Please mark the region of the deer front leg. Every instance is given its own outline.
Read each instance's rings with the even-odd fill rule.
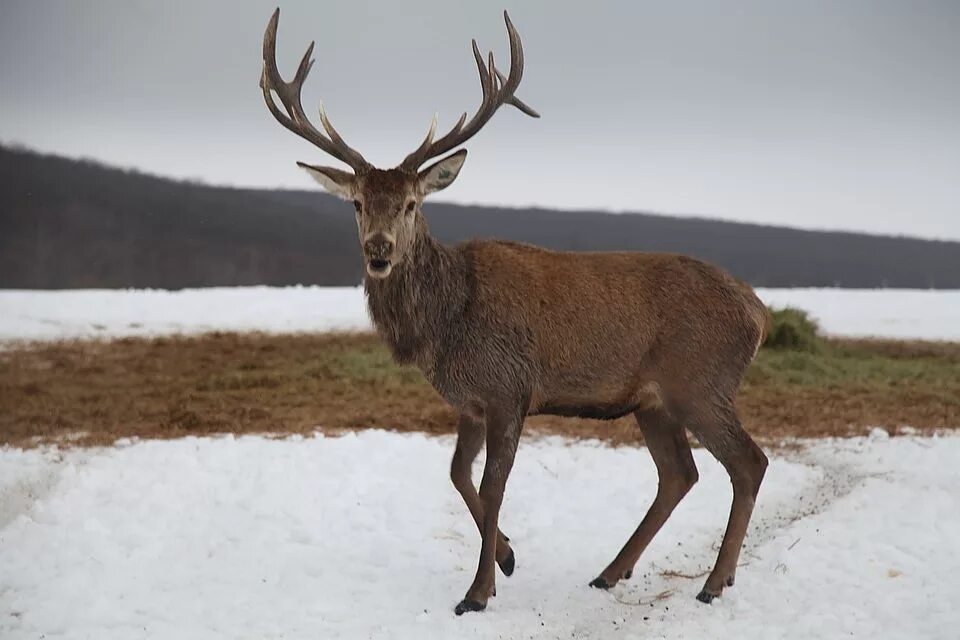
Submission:
[[[463,499],[482,536],[484,517],[484,507],[472,480],[472,464],[484,442],[485,429],[481,421],[462,413],[458,426],[458,440],[451,464],[450,472],[452,483]],[[511,576],[515,567],[515,556],[508,539],[498,528],[496,561],[504,575]]]
[[[469,611],[480,611],[486,608],[488,599],[495,593],[495,561],[498,550],[498,518],[507,479],[512,468],[521,429],[524,412],[518,406],[506,407],[488,407],[486,414],[487,438],[487,456],[479,493],[480,502],[483,508],[481,532],[482,544],[476,576],[464,599],[456,606],[455,612],[458,616]]]

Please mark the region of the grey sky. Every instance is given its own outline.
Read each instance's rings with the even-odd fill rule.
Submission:
[[[321,96],[336,127],[373,163],[392,166],[419,142],[435,109],[440,111],[442,128],[479,103],[479,86],[468,43],[473,36],[506,65],[507,40],[500,13],[505,3],[524,40],[527,64],[519,96],[544,114],[538,121],[505,107],[473,141],[461,179],[442,196],[452,201],[677,213],[816,228],[837,228],[960,239],[960,3],[923,1],[587,2],[536,0],[487,2],[286,0],[282,4],[279,39],[280,70],[289,77],[309,41],[317,39],[316,60],[303,100],[311,114]],[[276,124],[263,106],[258,87],[262,31],[277,0],[242,2],[127,0],[66,1],[2,0],[0,18],[0,140],[218,184],[312,187],[294,160],[336,164]]]

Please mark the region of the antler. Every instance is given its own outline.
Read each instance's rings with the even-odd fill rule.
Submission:
[[[510,104],[531,117],[540,118],[537,112],[513,95],[521,81],[523,70],[523,52],[520,37],[505,10],[504,16],[510,44],[511,62],[509,76],[505,77],[495,66],[493,52],[488,53],[488,61],[485,63],[475,40],[471,42],[479,74],[483,96],[481,104],[475,115],[465,124],[467,113],[463,113],[451,130],[435,142],[433,138],[436,128],[436,115],[425,139],[417,149],[406,157],[400,166],[407,170],[415,170],[427,160],[447,152],[460,145],[478,132],[490,119],[501,105]]]
[[[278,7],[271,17],[264,35],[263,48],[263,58],[264,64],[260,82],[266,104],[273,116],[285,127],[294,133],[312,143],[327,153],[349,165],[358,173],[367,169],[371,166],[360,153],[348,146],[332,125],[327,117],[321,101],[320,108],[320,118],[327,137],[311,124],[305,115],[301,101],[302,86],[314,62],[311,58],[314,46],[313,41],[308,47],[299,65],[292,82],[285,82],[280,75],[276,61],[276,40],[280,9]],[[276,93],[286,112],[285,114],[275,103],[271,92]]]

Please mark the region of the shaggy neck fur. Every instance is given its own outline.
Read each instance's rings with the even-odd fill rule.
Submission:
[[[417,364],[430,379],[437,364],[444,356],[443,346],[448,343],[447,337],[459,326],[470,295],[470,286],[467,263],[461,252],[443,245],[430,236],[423,223],[408,253],[385,280],[366,277],[365,286],[370,314],[377,331],[390,347],[396,361],[401,364]]]

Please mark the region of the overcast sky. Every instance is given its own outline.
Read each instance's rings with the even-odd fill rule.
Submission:
[[[836,228],[960,239],[960,2],[911,0],[684,2],[509,0],[491,2],[284,0],[279,26],[280,69],[289,78],[309,40],[316,39],[316,62],[303,95],[311,115],[322,95],[331,119],[346,139],[376,165],[392,166],[420,142],[435,109],[445,127],[478,104],[480,92],[468,41],[474,36],[507,67],[507,40],[500,13],[505,3],[525,43],[526,71],[518,95],[544,115],[535,121],[506,106],[468,146],[470,155],[458,181],[441,196],[459,202],[651,211],[817,228]],[[1,0],[0,15],[0,139],[52,152],[90,157],[159,174],[229,185],[314,188],[293,161],[337,164],[277,124],[264,107],[258,85],[263,30],[276,1],[97,0],[93,1]]]

